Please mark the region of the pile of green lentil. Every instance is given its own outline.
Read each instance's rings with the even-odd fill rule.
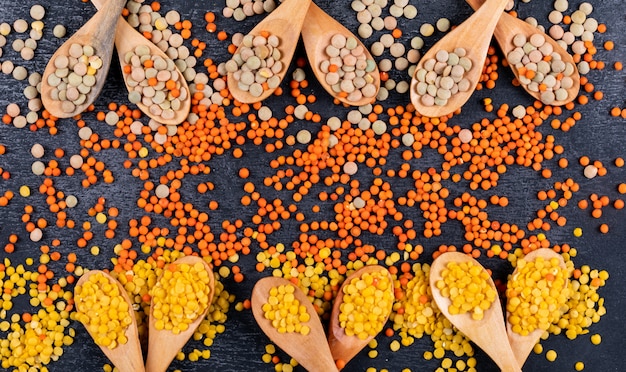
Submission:
[[[113,66],[101,97],[82,116],[58,121],[43,109],[39,93],[42,71],[53,52],[96,11],[84,1],[15,3],[0,0],[0,117],[0,286],[0,366],[7,370],[66,370],[80,362],[83,369],[109,371],[113,369],[78,321],[72,292],[77,279],[88,269],[107,269],[124,287],[134,303],[141,339],[146,341],[150,293],[166,265],[182,255],[198,254],[213,266],[216,278],[214,298],[206,319],[170,367],[174,370],[231,370],[252,369],[290,371],[301,367],[262,335],[250,312],[250,292],[257,278],[272,275],[287,278],[303,289],[326,324],[335,295],[347,275],[369,263],[386,266],[394,278],[395,298],[392,314],[380,335],[344,369],[349,370],[496,371],[495,365],[448,322],[433,302],[428,284],[429,265],[440,252],[456,250],[471,254],[488,267],[504,299],[507,278],[523,254],[543,246],[561,253],[571,270],[568,299],[561,317],[553,322],[523,369],[542,371],[594,370],[600,366],[622,365],[620,308],[626,304],[618,293],[626,229],[623,212],[626,181],[620,138],[625,138],[624,37],[614,22],[618,1],[510,1],[509,10],[544,30],[572,53],[582,76],[580,96],[563,108],[532,101],[517,84],[495,43],[485,62],[478,89],[463,110],[445,118],[420,118],[409,105],[409,82],[421,54],[471,13],[463,1],[444,1],[435,5],[406,0],[321,1],[317,4],[359,36],[372,53],[380,71],[381,88],[374,104],[350,108],[334,102],[315,80],[301,47],[277,93],[258,105],[239,104],[229,94],[224,74],[241,37],[281,2],[273,0],[227,0],[191,9],[180,2],[129,0],[122,16],[172,58],[189,84],[193,110],[180,126],[166,126],[147,118],[130,101],[118,68]]]

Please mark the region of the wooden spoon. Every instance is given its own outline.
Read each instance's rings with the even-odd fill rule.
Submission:
[[[115,34],[115,44],[120,63],[122,67],[122,73],[126,87],[130,92],[132,89],[127,82],[127,74],[123,73],[123,68],[126,64],[124,60],[126,53],[134,50],[138,45],[146,45],[150,50],[151,55],[157,55],[166,60],[172,60],[159,48],[134,29],[121,15],[120,17]],[[175,111],[175,116],[171,119],[164,119],[159,116],[152,114],[147,106],[140,102],[136,104],[141,111],[149,117],[162,124],[169,125],[176,125],[181,123],[187,118],[190,111],[191,103],[191,95],[187,83],[179,69],[175,67],[176,72],[178,73],[181,90],[186,90],[187,94],[185,99],[181,101],[181,106],[179,110]],[[105,0],[91,0],[95,7],[101,9],[105,4]]]
[[[302,37],[310,65],[318,81],[331,96],[348,105],[359,106],[371,103],[375,98],[364,97],[357,101],[352,101],[338,95],[326,81],[325,75],[320,69],[321,61],[328,59],[325,49],[334,35],[341,34],[348,38],[354,38],[363,49],[367,59],[374,60],[368,48],[363,45],[359,38],[317,6],[314,2],[310,4],[306,17],[306,21],[302,28]],[[380,75],[377,64],[375,70],[371,73],[374,77],[374,82],[377,94],[380,87]]]
[[[268,32],[279,37],[280,43],[278,47],[281,53],[282,70],[275,75],[282,81],[288,69],[297,45],[301,31],[311,0],[285,0],[274,10],[251,30],[248,34],[257,35],[264,31]],[[252,103],[259,102],[270,96],[276,89],[270,89],[264,90],[262,94],[257,98],[248,92],[240,89],[232,73],[228,73],[227,81],[229,90],[232,94],[234,98],[243,103]]]
[[[350,336],[346,335],[345,331],[340,325],[339,321],[340,307],[343,301],[344,296],[343,291],[344,286],[355,278],[361,278],[365,273],[382,272],[386,272],[389,278],[390,285],[388,289],[393,299],[393,280],[390,273],[384,267],[377,265],[368,265],[356,271],[346,278],[339,290],[335,299],[331,315],[328,340],[334,361],[341,360],[346,364],[366,346],[375,336],[370,336],[363,340],[355,336]],[[386,314],[385,323],[388,316],[391,314]]]
[[[254,286],[251,297],[251,304],[253,315],[261,329],[269,338],[273,342],[293,358],[308,371],[328,372],[338,371],[331,354],[321,322],[311,302],[299,288],[286,279],[274,277],[266,277],[258,281]],[[270,289],[281,285],[292,285],[296,288],[294,295],[302,305],[306,306],[308,312],[311,316],[309,321],[310,333],[306,336],[299,333],[279,333],[269,320],[264,317],[263,306],[268,300]]]
[[[537,343],[542,335],[545,331],[538,328],[526,336],[523,336],[513,331],[508,320],[510,314],[507,311],[507,331],[509,342],[520,367],[523,366],[528,356],[533,348]],[[559,260],[559,264],[564,270],[566,266],[562,256],[551,249],[545,248],[540,248],[527,254],[524,258],[527,262],[535,261],[539,256],[548,261],[555,257]],[[517,268],[512,274],[514,277],[517,273]],[[566,286],[568,285],[566,281]]]
[[[123,287],[120,282],[116,280],[107,273],[99,270],[90,270],[82,275],[76,285],[81,286],[88,281],[91,276],[97,274],[101,274],[117,286],[121,295],[128,305],[132,321],[125,333],[128,340],[127,344],[120,344],[116,347],[112,349],[105,346],[99,346],[100,348],[113,364],[122,372],[139,372],[144,371],[144,364],[142,352],[138,334],[137,323],[133,309],[133,304],[126,291]],[[93,339],[94,336],[87,324],[83,324]]]
[[[105,82],[109,69],[112,56],[113,46],[113,36],[122,10],[126,2],[125,0],[109,0],[99,11],[73,35],[60,46],[50,59],[46,67],[42,78],[41,95],[42,102],[45,108],[54,116],[58,118],[66,118],[74,116],[84,111],[87,107],[93,103],[99,94]],[[97,54],[101,59],[103,64],[96,74],[96,83],[91,89],[84,103],[75,107],[71,112],[65,112],[62,108],[62,102],[57,100],[52,100],[51,93],[54,88],[48,84],[48,78],[56,69],[54,65],[55,59],[61,55],[69,55],[70,46],[75,43],[92,46]]]
[[[450,52],[459,47],[465,48],[467,52],[466,57],[472,61],[472,68],[463,76],[470,81],[470,87],[467,91],[454,94],[443,106],[434,105],[428,106],[423,105],[417,93],[416,88],[418,82],[414,74],[411,84],[410,91],[411,102],[421,115],[429,117],[438,117],[450,114],[462,106],[469,99],[481,77],[484,63],[496,24],[508,1],[509,0],[487,0],[475,13],[441,39],[423,56],[415,70],[416,72],[422,68],[424,61],[435,57],[438,51],[443,50]]]
[[[433,298],[441,312],[448,318],[451,323],[491,357],[494,362],[499,366],[502,371],[522,371],[509,344],[500,301],[496,300],[489,309],[485,310],[483,320],[474,320],[469,313],[451,315],[448,310],[448,306],[452,303],[450,299],[441,295],[440,291],[436,286],[437,281],[442,279],[441,274],[449,262],[471,262],[475,265],[481,266],[478,262],[466,254],[458,252],[448,252],[440,255],[433,263],[430,270],[430,284]],[[489,284],[496,291],[495,285],[490,277]]]
[[[545,37],[546,42],[552,45],[554,52],[558,53],[563,61],[567,63],[571,63],[574,67],[574,73],[570,76],[574,83],[572,87],[567,90],[568,96],[566,100],[559,101],[555,101],[549,105],[556,106],[566,105],[577,97],[580,87],[580,75],[572,56],[564,49],[552,38],[537,28],[520,19],[505,12],[503,12],[495,28],[494,35],[505,57],[515,48],[512,41],[515,35],[520,34],[525,34],[528,40],[534,34],[540,34]],[[465,0],[471,7],[476,10],[483,4],[483,0]],[[527,92],[536,99],[541,100],[541,93],[528,90],[526,85],[522,85]],[[519,71],[513,64],[508,64],[516,77],[519,78]]]
[[[154,298],[151,306],[151,310],[149,318],[149,329],[148,352],[146,367],[146,371],[151,372],[165,372],[173,359],[186,343],[206,316],[213,298],[214,292],[214,276],[210,267],[202,258],[195,256],[185,256],[174,261],[174,264],[183,264],[194,265],[199,262],[203,264],[209,275],[210,280],[209,285],[210,289],[208,306],[191,324],[190,322],[188,329],[177,334],[167,330],[158,330],[154,327],[156,321],[152,313]]]

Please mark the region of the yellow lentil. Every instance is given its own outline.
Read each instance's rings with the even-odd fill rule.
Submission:
[[[106,215],[104,213],[100,212],[96,214],[96,221],[101,224],[102,224],[106,223],[107,219]]]
[[[576,237],[581,237],[583,233],[582,228],[578,227],[573,230],[573,235]]]
[[[601,342],[601,335],[599,334],[593,334],[590,339],[593,345],[599,345]]]
[[[436,282],[436,286],[444,297],[450,298],[451,302],[448,308],[450,314],[455,315],[467,313],[471,313],[471,317],[476,320],[482,319],[484,315],[484,311],[490,307],[497,297],[497,292],[489,284],[489,275],[485,270],[471,262],[465,262],[457,263],[452,261],[447,264],[446,268],[442,270],[441,275],[442,278]]]
[[[31,195],[31,191],[29,187],[26,185],[24,185],[20,187],[19,192],[22,197],[28,197]]]
[[[295,332],[307,336],[310,332],[310,327],[306,324],[310,319],[311,315],[309,314],[305,305],[300,303],[294,294],[296,289],[293,285],[289,284],[270,288],[268,301],[263,305],[262,309],[264,313],[264,317],[271,322],[272,326],[276,328],[279,333],[291,333]]]
[[[569,288],[567,287],[569,271],[560,267],[560,261],[556,258],[547,261],[538,256],[535,261],[517,260],[517,273],[508,280],[506,293],[507,301],[508,320],[514,332],[523,335],[527,335],[537,329],[548,330],[550,324],[557,322],[561,317],[569,296]]]
[[[153,303],[152,308],[152,313],[155,318],[155,328],[161,330],[170,330],[175,334],[185,331],[192,322],[210,306],[210,279],[209,274],[202,263],[199,262],[193,265],[185,264],[170,264],[152,289],[151,294]]]
[[[394,352],[398,351],[400,348],[400,342],[397,340],[393,340],[390,344],[390,350]]]
[[[555,350],[548,350],[545,355],[547,360],[551,362],[554,362],[557,358],[557,354]]]
[[[82,285],[77,285],[75,289],[75,298],[77,311],[76,318],[86,326],[92,335],[96,344],[113,349],[119,345],[127,344],[128,340],[126,336],[126,331],[132,323],[132,314],[126,301],[122,295],[118,286],[106,276],[101,273],[95,273],[88,278]]]
[[[579,361],[575,363],[574,367],[576,371],[580,371],[584,370],[585,366],[583,362]]]
[[[389,279],[389,274],[387,270],[369,272],[364,273],[359,277],[354,278],[343,286],[343,301],[339,310],[339,324],[348,336],[356,335],[359,339],[365,339],[370,336],[374,336],[381,331],[388,316],[391,312],[393,303],[393,293],[391,289],[393,285]]]

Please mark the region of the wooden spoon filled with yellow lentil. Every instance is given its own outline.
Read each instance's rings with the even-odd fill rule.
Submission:
[[[122,372],[139,372],[144,370],[144,363],[138,335],[137,323],[130,298],[120,283],[105,272],[98,270],[93,270],[82,275],[75,288],[76,317],[85,327],[95,342],[114,365]]]
[[[251,308],[255,319],[262,330],[275,344],[292,357],[303,367],[311,371],[337,371],[331,354],[321,322],[314,307],[302,290],[286,279],[275,277],[266,277],[256,283],[252,292],[251,301]]]
[[[368,265],[354,272],[345,280],[340,289],[334,302],[329,329],[329,343],[333,357],[337,365],[341,369],[382,330],[391,312],[394,300],[393,280],[388,270],[378,265]]]
[[[442,254],[434,260],[430,273],[430,283],[433,298],[443,314],[448,318],[450,322],[492,358],[502,371],[521,371],[508,340],[502,310],[495,285],[488,272],[475,260],[466,254],[458,252],[448,252]]]
[[[214,293],[215,278],[211,268],[202,258],[195,256],[185,256],[169,264],[150,292],[151,298],[151,304],[149,322],[149,333],[148,354],[146,364],[146,371],[164,372],[176,355],[186,343],[205,317],[211,305]]]
[[[507,303],[506,307],[507,313],[507,332],[511,346],[520,366],[524,364],[530,352],[543,334],[554,323],[560,321],[570,295],[569,279],[572,269],[567,267],[561,255],[550,249],[541,248],[529,253],[516,261],[516,269],[509,278],[506,291]]]

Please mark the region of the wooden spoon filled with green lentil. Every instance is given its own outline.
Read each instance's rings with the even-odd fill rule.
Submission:
[[[494,30],[494,35],[515,76],[522,86],[530,95],[548,105],[559,106],[567,104],[576,98],[580,89],[580,75],[573,57],[552,38],[539,29],[520,19],[503,12]],[[476,10],[483,4],[483,0],[465,0]]]
[[[258,281],[254,286],[251,297],[251,308],[258,325],[271,341],[296,360],[301,366],[310,371],[321,371],[328,372],[337,371],[326,337],[324,330],[318,315],[310,300],[295,284],[285,279],[276,277],[266,277]]]
[[[185,256],[167,265],[151,291],[151,303],[149,319],[149,329],[148,352],[146,364],[146,372],[165,372],[167,368],[176,355],[188,341],[205,317],[211,305],[214,293],[215,277],[210,267],[202,258],[195,256]]]
[[[337,366],[341,369],[381,331],[391,313],[394,300],[393,280],[388,270],[378,265],[368,265],[356,271],[346,278],[339,290],[333,306],[330,322],[328,340],[332,354]]]
[[[259,23],[241,40],[233,41],[237,47],[232,59],[224,64],[224,69],[228,76],[227,80],[228,88],[234,98],[243,103],[253,103],[262,101],[276,91],[285,75],[293,57],[311,0],[285,0],[281,4]]]
[[[468,255],[460,252],[446,252],[436,258],[431,266],[429,279],[433,298],[442,313],[447,317],[450,322],[493,359],[502,371],[508,372],[513,371],[520,372],[521,369],[510,346],[508,338],[501,306],[495,285],[489,274],[482,265]]]
[[[41,97],[44,107],[54,116],[60,118],[68,118],[81,113],[95,101],[103,86],[108,73],[112,56],[115,31],[122,10],[126,0],[109,0],[100,10],[73,35],[59,47],[50,59],[46,67],[42,78]]]
[[[370,52],[356,36],[312,2],[309,8],[306,21],[302,29],[302,36],[310,65],[318,81],[326,91],[341,102],[353,106],[359,106],[372,103],[375,99],[380,87],[380,74],[376,63]]]
[[[448,115],[454,112],[465,104],[472,94],[481,77],[484,63],[496,24],[509,0],[487,0],[475,13],[437,42],[422,58],[415,69],[410,88],[411,101],[417,112],[423,116],[432,117],[439,117]]]
[[[149,117],[162,124],[169,125],[176,125],[182,123],[189,115],[191,104],[191,95],[186,81],[182,73],[171,58],[164,53],[161,49],[138,32],[121,17],[117,26],[115,34],[115,43],[125,84],[129,92],[129,101],[134,104]],[[92,0],[93,4],[100,10],[105,4],[104,0]]]
[[[114,365],[122,372],[139,372],[144,371],[144,363],[133,305],[126,291],[120,283],[105,272],[98,270],[91,270],[82,275],[78,281],[74,290],[74,296],[76,307],[76,319],[82,323],[95,342]]]

